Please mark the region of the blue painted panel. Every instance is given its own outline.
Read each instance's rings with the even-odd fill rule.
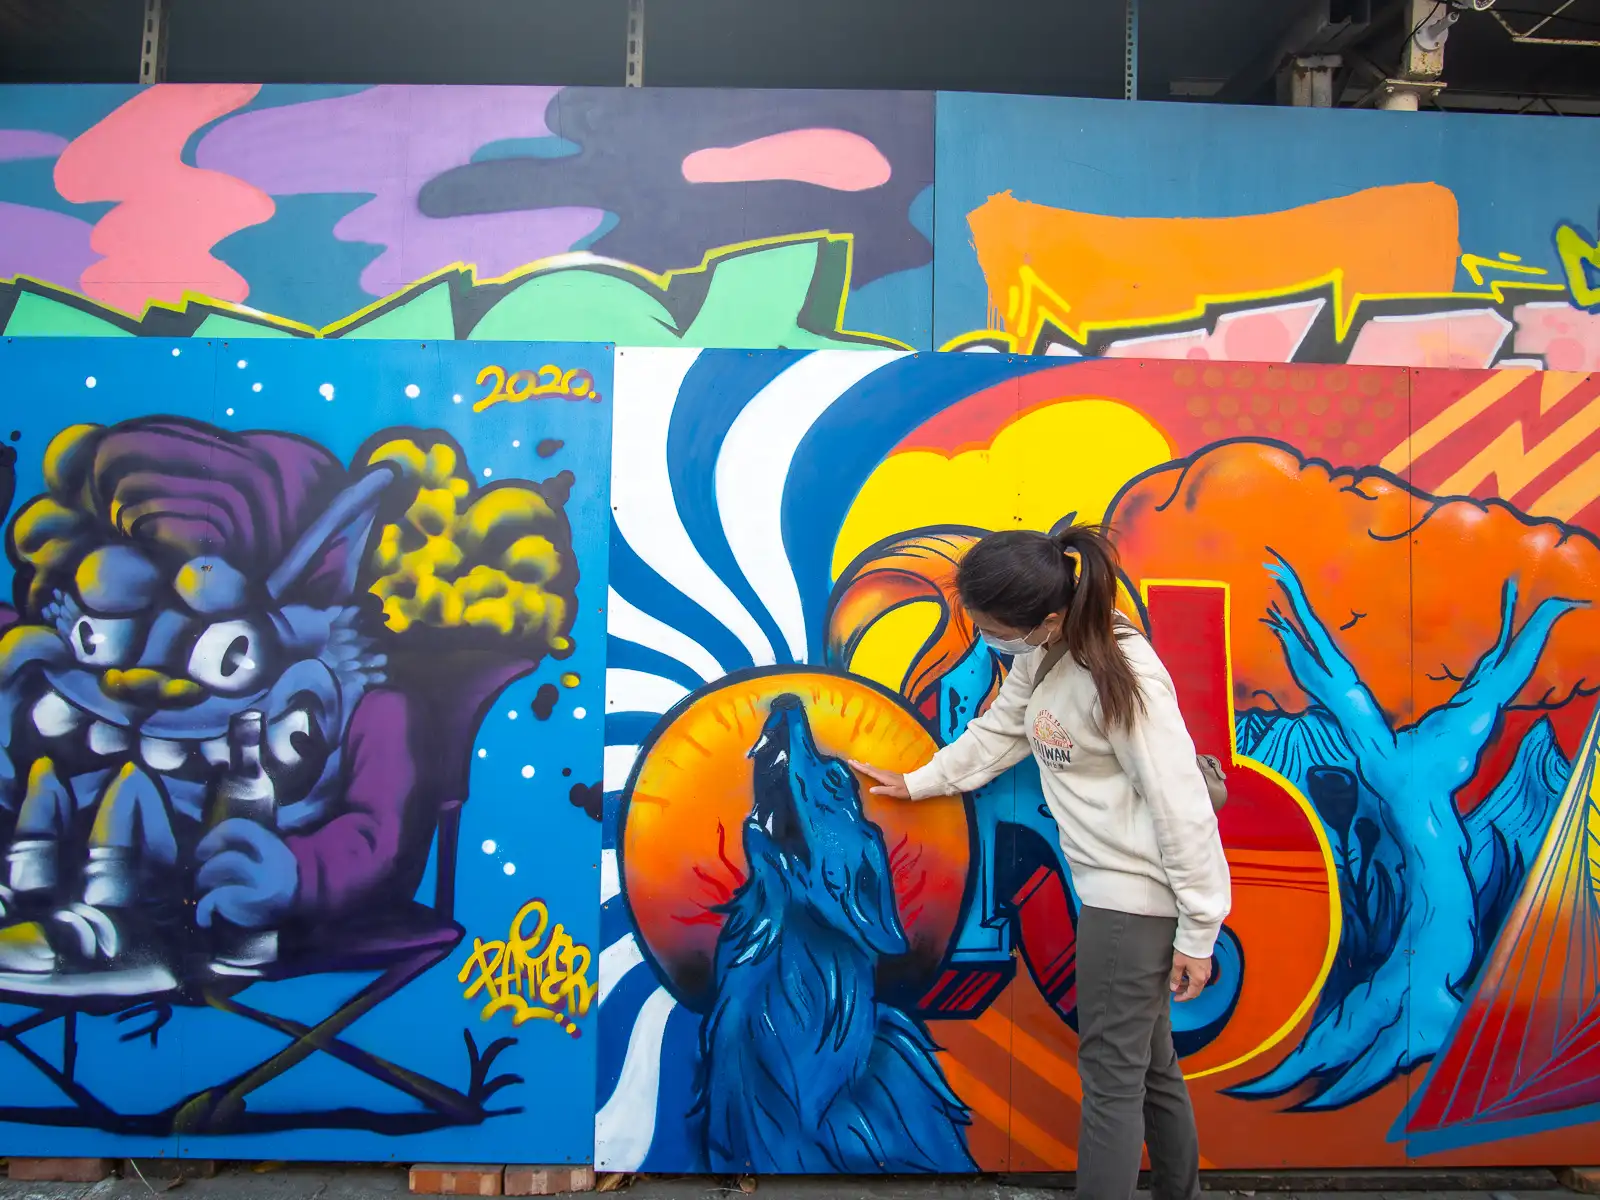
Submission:
[[[585,802],[601,771],[611,348],[600,345],[25,339],[0,344],[11,500],[0,682],[0,789],[10,867],[0,979],[6,1152],[298,1159],[585,1162],[591,1159],[600,811]],[[499,366],[516,398],[484,404],[496,381]],[[246,712],[262,713],[266,733],[252,737]]]

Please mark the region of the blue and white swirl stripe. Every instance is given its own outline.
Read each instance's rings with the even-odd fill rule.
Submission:
[[[852,501],[882,457],[922,422],[968,394],[1053,364],[994,355],[935,356],[863,351],[767,352],[622,348],[615,355],[611,498],[613,507],[609,595],[601,945],[599,964],[600,1038],[595,1160],[602,1171],[692,1171],[700,1169],[687,1127],[698,1041],[698,1017],[678,1005],[650,968],[627,913],[616,850],[617,806],[642,744],[665,713],[690,694],[735,669],[820,662],[834,544]]]

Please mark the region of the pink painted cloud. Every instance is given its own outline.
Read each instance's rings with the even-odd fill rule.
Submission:
[[[58,192],[73,203],[117,202],[93,229],[92,248],[105,257],[83,270],[80,286],[87,295],[127,312],[139,313],[150,300],[176,302],[188,291],[238,303],[248,297],[248,282],[210,252],[213,247],[231,233],[268,220],[276,208],[270,196],[231,175],[189,166],[180,157],[188,139],[196,130],[250,102],[260,85],[200,85],[157,85],[143,91],[76,138],[58,157],[54,175]]]
[[[723,183],[769,181],[793,181],[841,191],[863,191],[883,185],[891,178],[891,164],[870,140],[852,132],[831,128],[806,128],[770,135],[730,147],[710,147],[690,153],[681,164],[684,178],[691,183]]]

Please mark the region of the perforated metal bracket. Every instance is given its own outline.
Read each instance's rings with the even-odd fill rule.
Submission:
[[[1124,88],[1124,99],[1133,100],[1137,98],[1138,56],[1138,0],[1125,0]]]
[[[627,47],[624,86],[643,87],[644,67],[645,11],[645,0],[628,0],[627,11]]]
[[[166,74],[167,42],[167,18],[168,0],[144,0],[144,17],[141,29],[141,45],[139,79],[140,85],[150,85],[164,81]]]

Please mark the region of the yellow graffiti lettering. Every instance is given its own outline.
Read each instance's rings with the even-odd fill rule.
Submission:
[[[472,951],[458,974],[458,983],[468,984],[462,998],[473,1001],[481,993],[487,996],[479,1017],[486,1022],[502,1010],[510,1013],[514,1027],[535,1019],[552,1020],[574,1038],[581,1035],[575,1021],[588,1013],[599,988],[586,978],[593,958],[588,948],[574,942],[559,922],[550,928],[548,908],[538,899],[529,901],[516,913],[504,942],[475,939]]]
[[[1600,245],[1593,244],[1574,225],[1561,224],[1555,232],[1555,245],[1575,306],[1589,309],[1600,304],[1600,286],[1590,283],[1590,270],[1600,271]]]
[[[518,403],[524,400],[551,397],[563,397],[573,400],[590,400],[597,403],[603,399],[596,389],[593,374],[581,368],[562,369],[554,364],[545,364],[536,370],[524,369],[508,374],[502,366],[486,365],[475,379],[479,386],[494,381],[488,393],[474,403],[473,412],[481,412],[500,402]]]
[[[1485,285],[1484,270],[1490,270],[1526,275],[1543,276],[1549,273],[1546,269],[1522,263],[1521,256],[1503,250],[1495,259],[1468,253],[1461,256],[1461,266],[1477,286]]]

